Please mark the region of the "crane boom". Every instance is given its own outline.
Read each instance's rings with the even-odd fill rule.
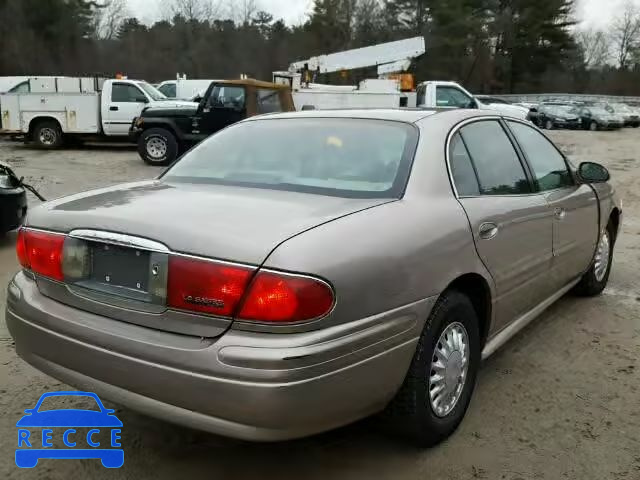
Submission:
[[[413,59],[425,53],[425,42],[422,36],[384,43],[377,45],[317,56],[290,64],[289,71],[296,72],[305,68],[322,73],[329,73],[346,70],[377,66],[379,75],[404,71],[408,69]]]

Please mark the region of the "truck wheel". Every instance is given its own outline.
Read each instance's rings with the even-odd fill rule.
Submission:
[[[56,121],[49,120],[38,122],[34,129],[32,137],[38,147],[48,149],[59,148],[63,142],[63,135],[59,125]]]
[[[427,321],[417,346],[411,365],[401,388],[387,408],[385,422],[390,429],[423,446],[432,446],[446,438],[454,432],[463,418],[470,402],[481,360],[481,348],[477,315],[471,302],[467,296],[455,290],[451,290],[444,293],[437,301]]]
[[[138,141],[138,152],[144,162],[150,165],[160,166],[164,166],[169,164],[177,158],[179,149],[175,136],[168,130],[160,128],[152,128],[143,132]]]

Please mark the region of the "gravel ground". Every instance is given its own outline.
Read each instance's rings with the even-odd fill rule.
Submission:
[[[165,479],[199,477],[217,478],[355,478],[488,479],[526,480],[531,479],[640,480],[640,274],[640,161],[636,158],[640,147],[640,130],[628,129],[616,132],[550,132],[552,136],[574,160],[595,160],[608,166],[625,205],[623,233],[618,243],[609,286],[601,297],[590,299],[564,297],[484,364],[470,409],[458,432],[442,445],[422,451],[380,434],[370,420],[304,440],[275,444],[251,444],[184,429],[119,408],[116,413],[123,422],[124,467],[118,470],[105,470],[97,460],[42,460],[34,470],[19,470],[13,460],[17,434],[15,424],[25,408],[30,408],[44,391],[66,389],[64,385],[28,366],[16,356],[14,346],[4,326],[5,286],[16,269],[13,234],[0,241],[0,447],[0,478],[81,479]],[[9,162],[48,198],[129,180],[155,177],[160,170],[143,165],[133,149],[108,147],[46,152],[30,149],[20,144],[0,143],[0,160]]]

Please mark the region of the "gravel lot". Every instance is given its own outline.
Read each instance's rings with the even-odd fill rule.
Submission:
[[[573,479],[640,480],[640,159],[640,130],[627,129],[616,132],[550,132],[552,136],[574,160],[599,160],[610,169],[616,186],[624,201],[624,223],[608,288],[601,297],[586,300],[568,296],[557,303],[483,365],[474,398],[460,430],[444,444],[429,450],[419,450],[379,433],[372,421],[365,421],[336,431],[303,440],[277,444],[249,444],[180,428],[119,408],[116,413],[123,422],[124,468],[108,471],[96,460],[42,460],[34,470],[18,470],[13,460],[17,434],[15,424],[25,409],[32,407],[43,392],[67,387],[35,370],[19,359],[4,324],[5,286],[16,269],[13,234],[0,241],[0,478],[85,479],[163,479],[205,477],[215,479],[238,478],[377,478],[550,480]],[[134,149],[110,147],[44,152],[16,143],[0,143],[0,160],[10,163],[48,198],[124,181],[155,177],[161,170],[143,165]]]

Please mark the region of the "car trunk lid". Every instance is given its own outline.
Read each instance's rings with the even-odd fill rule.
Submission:
[[[149,181],[122,185],[55,200],[33,209],[28,219],[29,227],[66,234],[64,258],[83,259],[68,267],[63,284],[40,278],[37,283],[44,294],[81,309],[129,322],[169,331],[212,338],[224,332],[231,322],[229,318],[168,309],[166,305],[168,260],[174,254],[207,258],[244,265],[255,271],[280,243],[315,226],[388,201],[388,199],[353,199],[262,189]]]

